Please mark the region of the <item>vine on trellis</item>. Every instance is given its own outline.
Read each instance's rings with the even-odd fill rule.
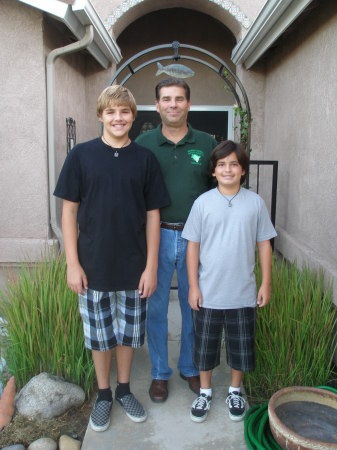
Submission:
[[[233,105],[234,111],[234,117],[238,117],[240,125],[240,142],[245,145],[247,144],[248,135],[249,129],[249,124],[247,110],[241,107],[236,104]],[[235,126],[236,130],[237,126]]]

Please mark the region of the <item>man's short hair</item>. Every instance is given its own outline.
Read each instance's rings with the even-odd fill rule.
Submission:
[[[170,79],[165,79],[159,82],[155,88],[155,92],[156,100],[159,101],[160,97],[160,91],[163,87],[167,87],[176,86],[181,87],[185,90],[185,94],[187,101],[190,101],[190,88],[188,84],[183,80],[178,78],[168,78]]]
[[[217,165],[217,160],[225,158],[232,153],[236,154],[238,161],[240,165],[245,172],[245,174],[241,176],[240,184],[243,184],[246,178],[249,168],[249,156],[244,148],[241,144],[230,140],[226,140],[217,145],[213,150],[210,157],[209,168],[209,172],[212,177],[214,172]]]
[[[104,89],[98,98],[97,103],[97,116],[100,117],[105,109],[109,107],[112,104],[116,106],[128,106],[131,110],[135,119],[137,115],[137,108],[135,98],[129,90],[123,86],[117,85],[113,85]]]

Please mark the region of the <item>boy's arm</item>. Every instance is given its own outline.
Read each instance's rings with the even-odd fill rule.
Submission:
[[[269,240],[265,241],[259,242],[257,244],[259,253],[260,267],[261,265],[262,280],[260,288],[258,294],[257,303],[259,307],[263,307],[269,303],[271,292],[271,281],[272,259],[272,254],[271,245]]]
[[[79,203],[63,200],[62,219],[62,228],[67,266],[67,282],[70,289],[76,293],[83,294],[83,286],[86,290],[88,288],[88,284],[86,275],[78,260],[77,242],[78,236],[77,216]]]
[[[199,309],[202,305],[202,298],[201,293],[199,288],[198,277],[199,257],[200,247],[200,243],[196,242],[188,241],[187,251],[186,258],[188,274],[189,288],[189,303],[192,309],[199,311]]]
[[[147,211],[146,236],[147,242],[147,261],[145,269],[141,276],[138,288],[141,298],[147,298],[153,294],[157,286],[157,280],[158,258],[160,235],[160,216],[159,209]]]

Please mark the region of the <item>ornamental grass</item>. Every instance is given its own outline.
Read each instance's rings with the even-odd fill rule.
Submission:
[[[0,293],[0,315],[5,325],[5,332],[1,339],[2,353],[6,361],[7,370],[15,377],[17,387],[21,388],[34,376],[42,372],[47,372],[61,377],[70,382],[80,385],[89,397],[94,384],[94,369],[91,355],[84,345],[82,321],[79,314],[77,296],[67,286],[65,256],[61,253],[51,258],[45,257],[41,262],[33,266],[22,265],[18,274],[12,277],[7,283],[6,289]]]
[[[244,375],[244,385],[251,403],[263,402],[269,400],[273,393],[282,388],[290,386],[317,386],[327,384],[331,379],[333,371],[333,356],[336,349],[336,309],[333,304],[331,284],[325,282],[323,272],[312,270],[305,264],[300,271],[296,263],[291,264],[284,259],[280,261],[274,255],[273,259],[272,282],[272,294],[270,302],[265,308],[258,308],[257,315],[256,347],[257,363],[255,371]],[[261,285],[261,271],[258,263],[256,269],[257,286]]]

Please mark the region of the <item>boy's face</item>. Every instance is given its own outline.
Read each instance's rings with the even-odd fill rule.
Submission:
[[[132,112],[129,106],[125,105],[121,105],[117,106],[111,103],[108,107],[104,109],[99,119],[103,124],[104,128],[104,132],[108,133],[109,136],[115,140],[122,141],[126,139],[134,121],[134,117]]]
[[[224,191],[229,192],[229,196],[233,192],[235,193],[240,187],[240,182],[241,178],[245,173],[244,169],[241,166],[238,161],[236,154],[233,152],[228,156],[217,161],[217,164],[213,173],[217,180],[220,191]]]
[[[162,87],[159,93],[160,97],[158,101],[156,101],[156,107],[157,111],[160,115],[163,123],[167,126],[178,128],[186,125],[187,121],[187,117],[190,107],[190,102],[186,98],[186,96],[184,88],[180,86],[169,86],[167,87]]]

